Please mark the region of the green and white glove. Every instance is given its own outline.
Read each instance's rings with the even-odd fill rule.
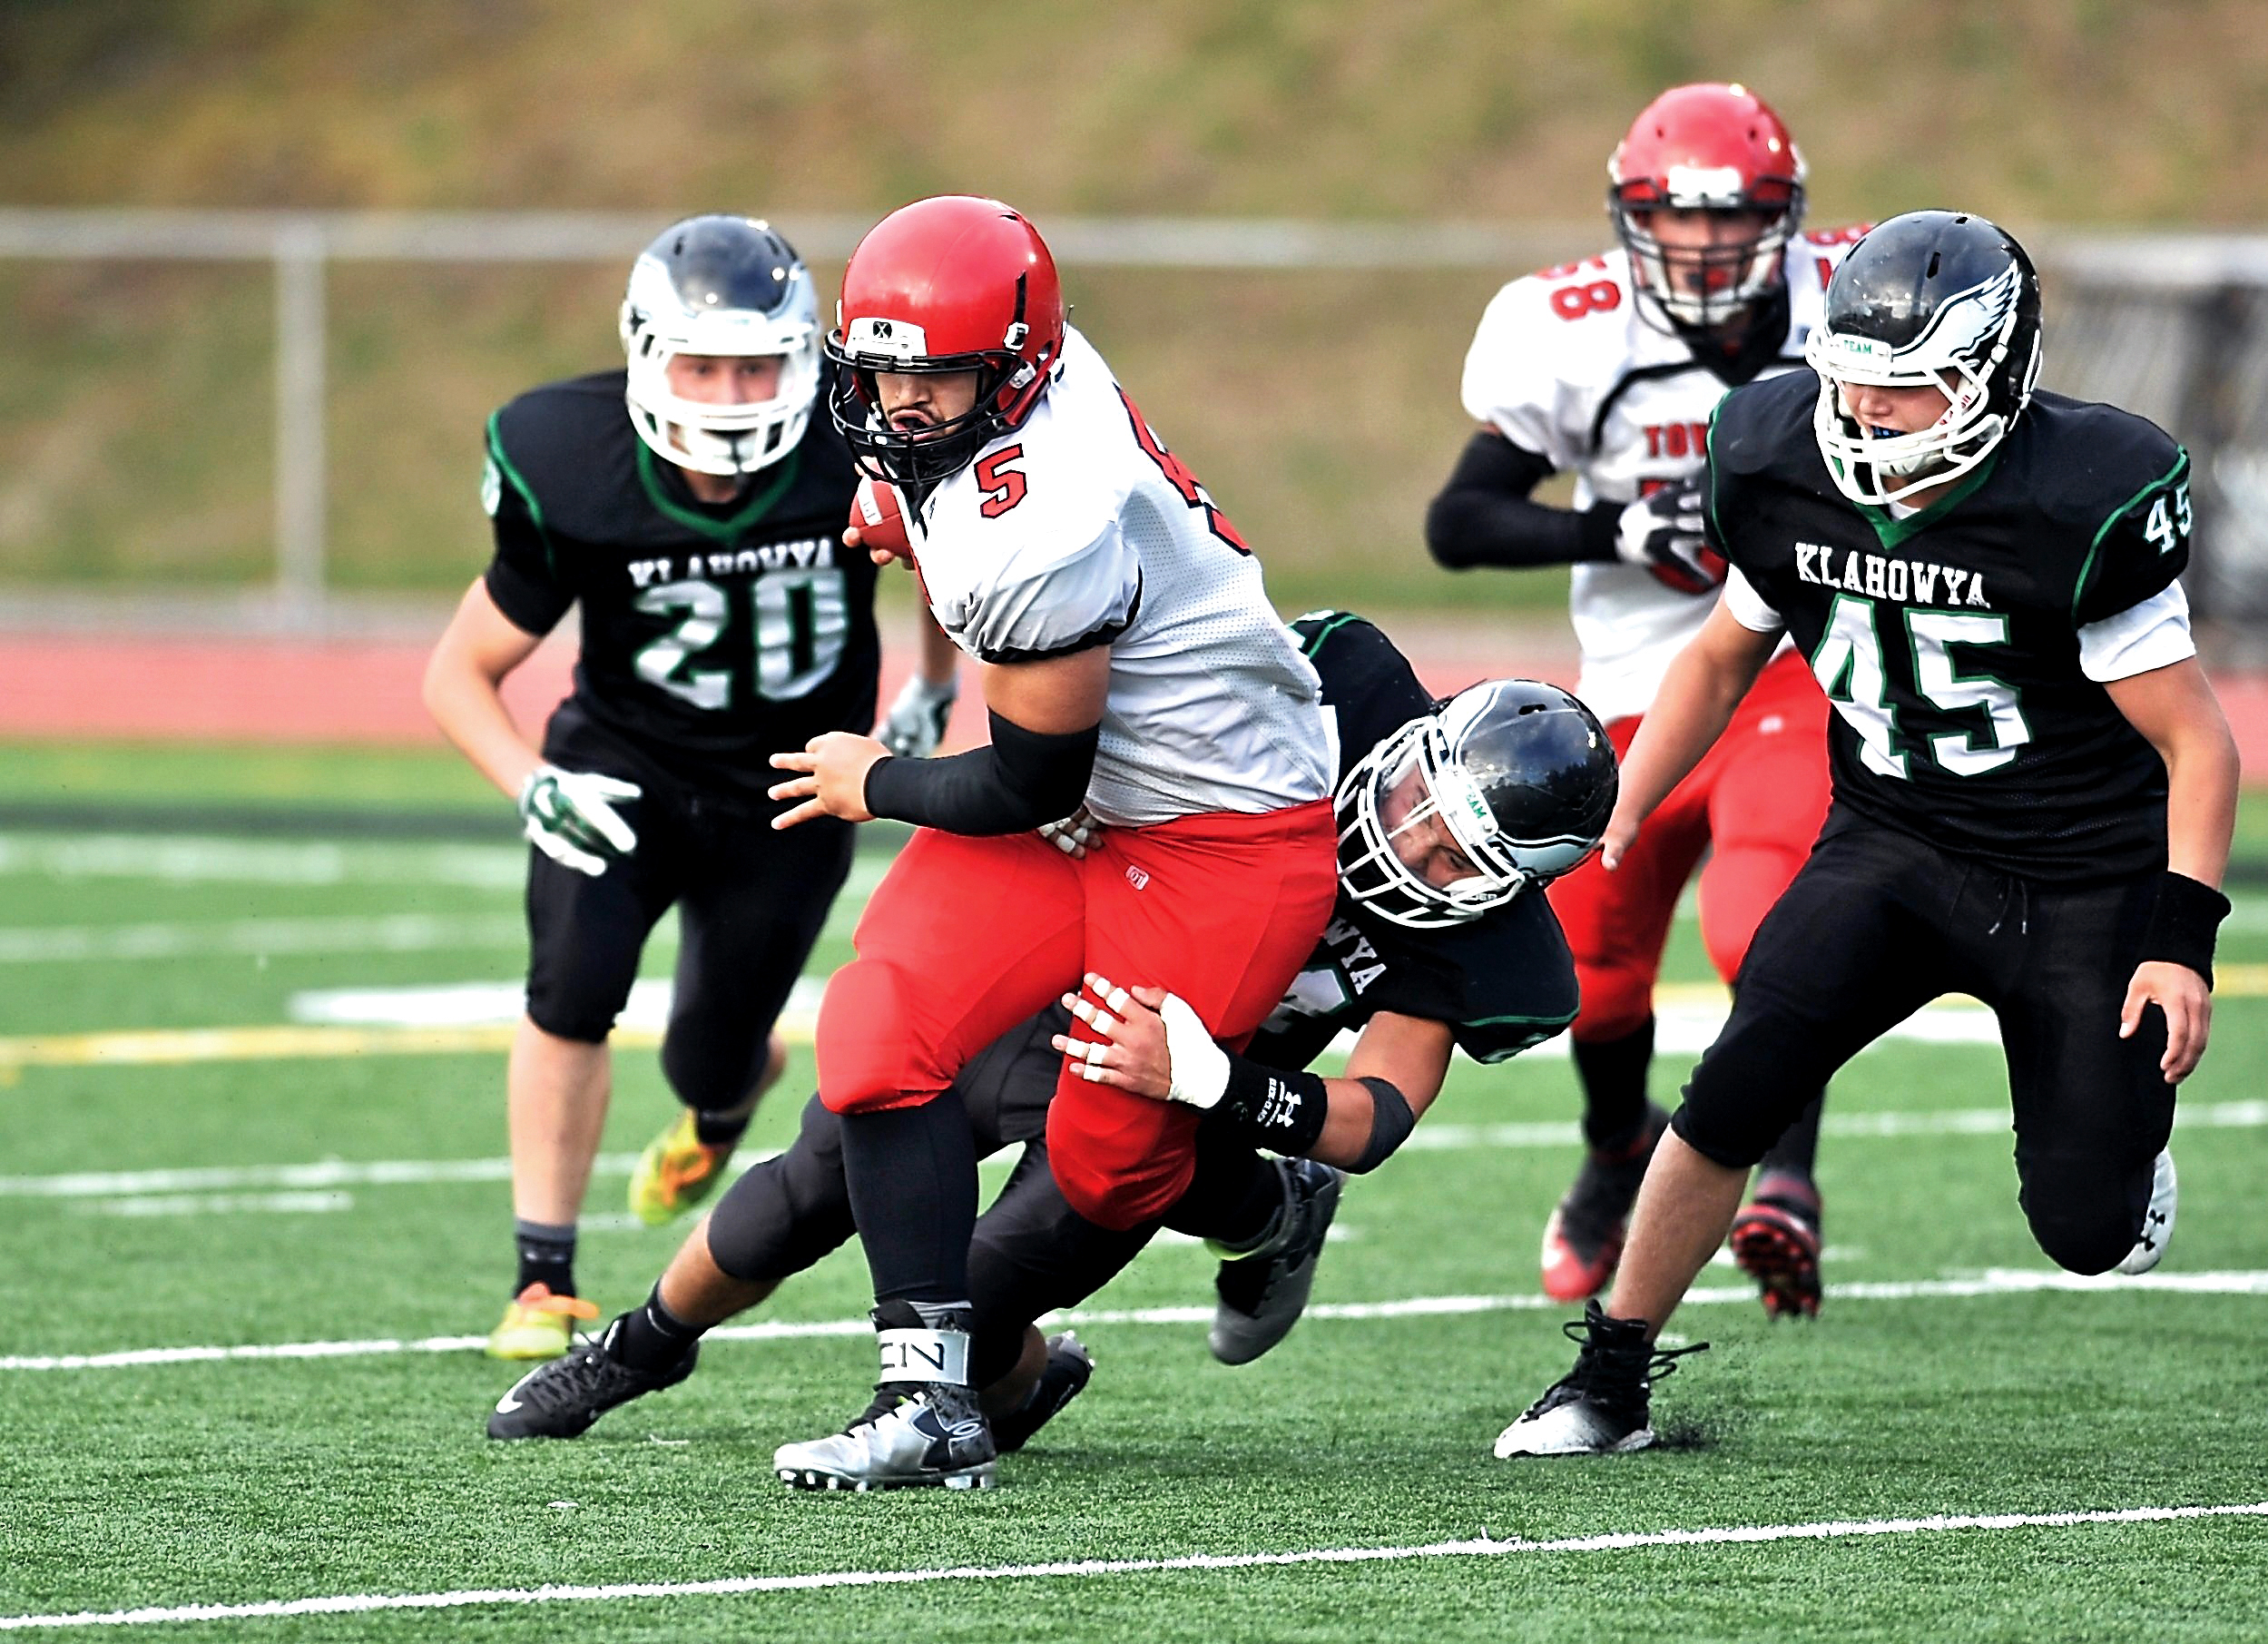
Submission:
[[[517,801],[525,836],[550,858],[594,878],[604,874],[611,860],[628,856],[636,849],[636,834],[614,807],[615,802],[641,797],[639,784],[594,773],[568,772],[546,763],[529,773]]]
[[[933,685],[918,671],[910,675],[897,695],[876,734],[895,757],[926,758],[934,753],[942,741],[957,694],[957,677]]]

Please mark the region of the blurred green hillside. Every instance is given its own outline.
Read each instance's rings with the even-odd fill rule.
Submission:
[[[694,209],[868,214],[941,189],[997,192],[1034,212],[1476,220],[1591,224],[1568,250],[1600,244],[1604,156],[1635,108],[1665,83],[1741,77],[1777,103],[1811,160],[1816,224],[1954,201],[2023,225],[2256,225],[2268,201],[2268,35],[2260,5],[2206,0],[1946,3],[1406,0],[1399,5],[1173,0],[1137,6],[729,0],[9,0],[0,15],[0,191],[6,204],[641,211],[661,224]],[[1417,521],[1464,436],[1456,380],[1469,328],[1503,271],[1228,275],[1071,269],[1078,315],[1156,422],[1260,546],[1285,604],[1336,594],[1486,605],[1551,594],[1548,578],[1448,579],[1425,566]],[[270,564],[271,287],[260,265],[0,264],[0,585],[233,584],[263,578]],[[493,404],[541,377],[609,365],[622,268],[338,265],[330,276],[330,533],[334,581],[349,587],[445,588],[470,577],[485,551],[475,500],[479,424]]]

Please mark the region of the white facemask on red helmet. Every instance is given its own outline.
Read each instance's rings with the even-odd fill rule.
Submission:
[[[1782,253],[1802,222],[1805,165],[1783,122],[1759,96],[1737,84],[1699,84],[1671,88],[1643,110],[1610,158],[1608,209],[1642,297],[1640,311],[1675,329],[1718,332],[1736,325],[1782,283]],[[1654,231],[1653,214],[1663,208],[1754,216],[1760,225],[1754,232],[1724,237],[1703,251],[1666,247]]]

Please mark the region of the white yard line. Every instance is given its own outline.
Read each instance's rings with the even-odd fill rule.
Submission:
[[[0,929],[0,965],[175,959],[183,957],[432,951],[508,948],[523,945],[527,938],[525,918],[516,912],[464,916],[400,915],[251,919],[229,921]]]
[[[2133,1279],[2113,1275],[2089,1277],[2057,1271],[1992,1269],[1935,1280],[1836,1283],[1830,1293],[1837,1303],[1963,1300],[2046,1293],[2268,1296],[2268,1270],[2156,1274]],[[118,1369],[187,1363],[381,1356],[469,1352],[485,1347],[484,1336],[467,1335],[270,1344],[158,1347],[80,1354],[0,1356],[0,1373]],[[1364,1303],[1315,1304],[1302,1316],[1311,1320],[1361,1322],[1519,1312],[1566,1312],[1568,1305],[1537,1294],[1512,1295],[1445,1295]],[[1051,1315],[1042,1323],[1086,1327],[1100,1325],[1184,1326],[1212,1324],[1214,1309],[1209,1304],[1129,1309],[1078,1309]],[[869,1335],[873,1326],[866,1318],[811,1321],[768,1321],[712,1329],[704,1340],[764,1342]],[[1684,1297],[1687,1306],[1755,1305],[1754,1285],[1698,1287]]]
[[[197,1167],[0,1176],[0,1198],[108,1198],[132,1196],[509,1181],[510,1159],[492,1158],[354,1162],[335,1160],[288,1165]],[[1998,1107],[1839,1114],[1830,1109],[1822,1127],[1828,1137],[1871,1140],[1927,1136],[2004,1135],[2011,1129],[2008,1108]],[[1501,1125],[1422,1123],[1403,1145],[1404,1150],[1523,1149],[1571,1147],[1579,1144],[1579,1128],[1570,1120]],[[2252,1128],[2268,1127],[2268,1099],[2185,1105],[2177,1110],[2177,1129]],[[595,1176],[627,1176],[637,1156],[608,1153],[594,1160]],[[741,1156],[749,1165],[772,1154]]]
[[[2245,1504],[2152,1507],[2026,1513],[1973,1514],[1603,1533],[1535,1541],[1483,1537],[1424,1544],[1117,1560],[1091,1560],[919,1570],[850,1570],[729,1578],[695,1581],[652,1581],[471,1590],[411,1594],[356,1594],[225,1604],[186,1604],[103,1612],[0,1617],[0,1630],[123,1626],[415,1610],[664,1598],[739,1596],[771,1592],[1039,1580],[1393,1562],[1436,1559],[1575,1554],[1926,1534],[2111,1526],[2268,1516],[2268,1501]]]

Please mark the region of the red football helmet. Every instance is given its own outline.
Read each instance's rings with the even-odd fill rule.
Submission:
[[[1036,403],[1064,343],[1065,311],[1055,261],[1036,230],[1021,214],[997,200],[956,194],[918,201],[889,214],[860,241],[846,268],[835,329],[825,340],[826,354],[844,369],[830,399],[831,412],[863,468],[879,477],[924,489],[960,469],[990,438],[1020,426]],[[967,415],[919,428],[891,428],[879,410],[875,373],[979,372],[976,405]]]
[[[1642,111],[1610,158],[1608,209],[1643,296],[1641,313],[1656,307],[1673,329],[1720,332],[1735,327],[1782,282],[1781,253],[1802,222],[1805,165],[1784,123],[1764,101],[1739,84],[1697,84],[1671,88]],[[1660,208],[1753,215],[1761,225],[1754,235],[1694,247],[1664,245],[1652,219]]]

